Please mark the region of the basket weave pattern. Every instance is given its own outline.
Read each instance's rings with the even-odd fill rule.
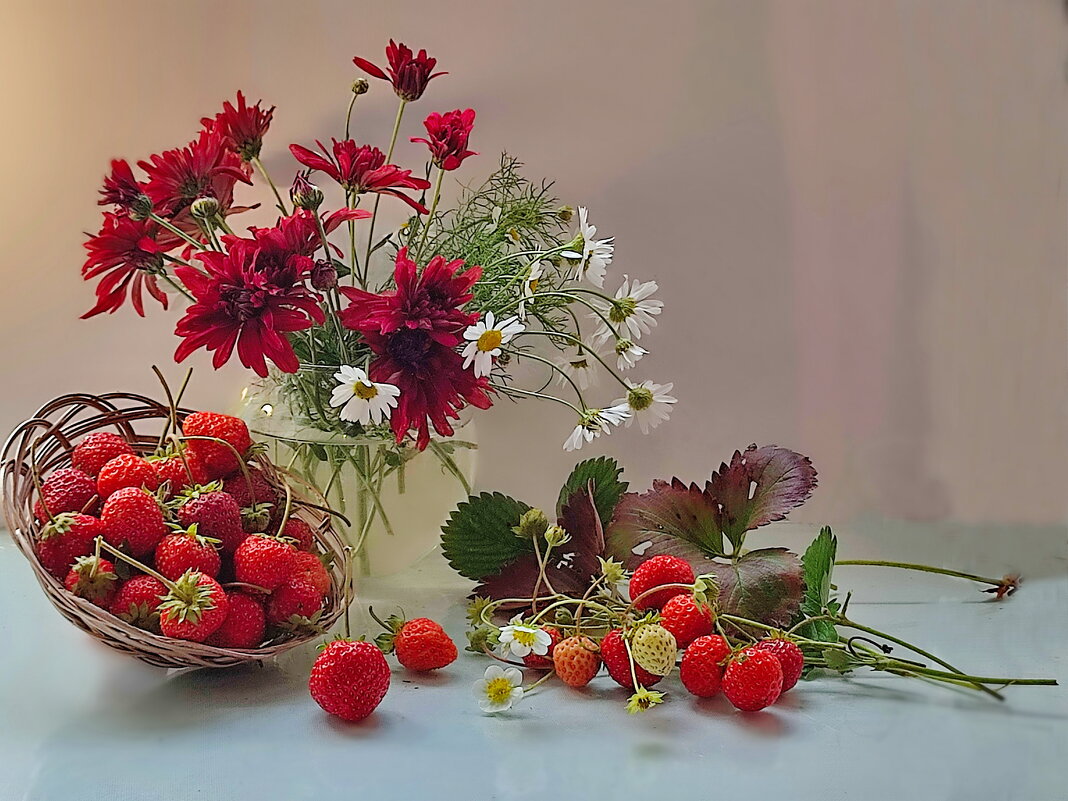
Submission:
[[[0,468],[3,513],[12,539],[30,563],[38,582],[55,608],[69,621],[105,644],[150,664],[168,668],[224,668],[271,658],[318,636],[313,633],[295,635],[252,650],[229,649],[169,638],[134,626],[66,590],[60,582],[43,568],[34,551],[35,538],[41,526],[32,512],[37,495],[32,472],[42,479],[55,469],[69,465],[72,448],[83,435],[104,430],[116,432],[129,441],[138,454],[152,453],[170,412],[166,405],[136,394],[114,393],[101,396],[74,394],[56,398],[15,429],[4,446]],[[329,569],[333,582],[319,621],[326,630],[342,616],[353,597],[350,561],[346,545],[331,524],[331,514],[314,489],[291,478],[292,510],[313,527],[317,552],[333,556]],[[287,476],[260,454],[254,458],[270,483],[283,490]],[[182,420],[193,410],[179,409],[178,418]]]

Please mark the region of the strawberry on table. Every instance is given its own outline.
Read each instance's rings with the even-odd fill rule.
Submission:
[[[253,444],[246,423],[239,418],[213,412],[196,412],[186,417],[182,424],[182,434],[190,439],[186,443],[188,449],[198,455],[208,474],[212,479],[223,478],[235,475],[240,469],[239,453],[242,458]],[[210,438],[224,442],[210,441],[199,437]]]
[[[797,644],[783,637],[770,637],[759,641],[753,645],[752,649],[771,653],[778,658],[783,674],[782,692],[784,693],[795,686],[803,671],[804,665],[804,655]]]
[[[113,563],[106,559],[93,555],[78,557],[67,574],[64,584],[68,591],[103,608],[108,608],[118,589],[118,577]]]
[[[646,559],[636,568],[630,580],[629,591],[631,600],[640,599],[634,604],[637,609],[660,609],[673,597],[686,591],[678,588],[670,588],[641,597],[647,592],[661,585],[676,584],[692,584],[695,580],[694,572],[689,563],[679,557],[663,554]]]
[[[439,624],[427,618],[418,618],[408,621],[399,616],[390,616],[385,622],[379,621],[388,630],[374,641],[384,653],[395,652],[399,662],[408,669],[417,672],[426,672],[442,668],[452,663],[457,657],[456,645]]]
[[[173,583],[160,605],[160,625],[163,634],[169,637],[197,642],[202,642],[221,627],[228,614],[228,599],[221,585],[213,578],[197,571],[190,570]]]
[[[155,495],[137,487],[126,487],[116,491],[105,501],[101,516],[106,538],[111,545],[119,547],[127,543],[134,556],[140,557],[152,552],[168,532],[162,507]]]
[[[243,592],[233,592],[228,595],[228,612],[222,625],[205,640],[206,644],[227,648],[252,649],[260,645],[264,639],[266,622],[264,608],[258,600]]]
[[[721,690],[724,666],[731,653],[731,647],[724,638],[718,635],[707,635],[696,638],[685,650],[680,668],[680,678],[688,691],[697,697],[712,697]]]
[[[590,638],[582,636],[574,636],[563,640],[553,648],[553,665],[557,674],[565,684],[574,688],[584,687],[594,678],[600,669],[601,663],[598,646]]]
[[[114,615],[137,627],[157,632],[159,631],[159,607],[169,589],[155,577],[147,575],[138,575],[123,583],[111,603],[109,611]]]
[[[714,629],[714,615],[711,608],[697,603],[691,594],[679,594],[668,600],[661,609],[661,625],[673,634],[680,648],[685,648],[697,638],[712,633]]]
[[[631,653],[637,665],[657,676],[667,676],[675,665],[678,647],[674,636],[661,625],[653,623],[640,624],[633,633],[631,641]]]
[[[103,533],[103,526],[97,518],[74,512],[59,513],[41,529],[35,548],[38,559],[48,572],[59,579],[65,578],[72,564],[78,557],[88,555],[93,552],[95,538]]]
[[[783,677],[781,665],[777,657],[769,652],[748,647],[743,649],[732,657],[728,663],[722,680],[722,689],[729,701],[739,710],[749,712],[758,711],[774,703],[780,696],[783,684]]]
[[[634,680],[631,669],[631,658],[628,654],[627,648],[623,638],[623,632],[619,629],[613,629],[606,634],[600,643],[601,658],[612,679],[618,684],[629,689],[635,689]],[[656,675],[646,670],[638,664],[634,664],[633,668],[639,684],[646,687],[650,687],[661,681],[663,676]]]
[[[314,662],[309,681],[309,690],[313,699],[328,713],[348,721],[359,721],[370,715],[381,702],[389,688],[391,676],[389,667],[382,652],[374,645],[368,642],[339,639],[327,644]]]
[[[35,517],[41,522],[49,521],[49,514],[56,515],[65,512],[85,512],[93,515],[98,507],[98,495],[96,485],[92,478],[83,472],[74,468],[59,468],[47,476],[41,487],[41,497],[34,505]]]
[[[120,455],[133,455],[134,451],[129,443],[118,434],[113,432],[100,431],[88,434],[74,447],[71,455],[73,467],[94,478],[98,475],[101,468],[110,460]]]
[[[158,489],[161,483],[161,478],[152,463],[134,454],[124,454],[115,457],[105,464],[100,470],[96,483],[97,493],[105,500],[120,489],[131,487],[154,491]]]

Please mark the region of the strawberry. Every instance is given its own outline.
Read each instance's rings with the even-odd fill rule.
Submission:
[[[325,646],[314,663],[309,680],[309,690],[312,697],[327,713],[349,721],[359,721],[369,716],[380,703],[388,691],[391,676],[389,667],[382,652],[369,642],[338,639]]]
[[[262,587],[269,592],[279,588],[293,572],[296,549],[289,543],[262,534],[254,534],[247,537],[236,549],[233,556],[235,575],[237,581]]]
[[[317,620],[316,614],[322,609],[323,597],[314,584],[304,578],[292,576],[271,594],[267,604],[266,613],[267,622],[273,625],[289,624],[295,627],[305,626]]]
[[[183,457],[176,455],[169,455],[152,462],[160,476],[161,484],[165,482],[168,488],[167,498],[171,498],[188,488],[195,485],[201,485],[209,483],[210,479],[199,458],[190,452],[186,452]]]
[[[606,634],[600,643],[601,658],[611,677],[620,685],[629,689],[634,689],[634,679],[631,672],[631,661],[620,629],[613,629]],[[659,682],[664,677],[653,674],[635,663],[634,670],[638,683],[646,687],[652,686]]]
[[[114,615],[137,627],[159,632],[159,606],[168,591],[167,587],[155,577],[147,575],[138,575],[123,583],[111,603],[109,611]]]
[[[113,599],[118,588],[118,577],[113,563],[106,559],[93,555],[77,557],[63,583],[68,591],[106,609]]]
[[[41,498],[34,504],[34,515],[40,522],[49,521],[49,515],[57,515],[64,512],[83,512],[94,515],[98,507],[97,488],[92,478],[81,471],[73,468],[60,468],[51,473],[44,481],[41,487]]]
[[[631,639],[631,653],[637,665],[657,676],[667,676],[674,667],[678,648],[675,637],[666,629],[657,623],[640,625],[634,632]]]
[[[233,498],[225,492],[214,489],[218,484],[210,484],[206,486],[196,485],[180,494],[176,515],[182,526],[187,527],[195,524],[200,535],[219,541],[221,549],[225,554],[232,554],[247,536],[242,527],[240,510]]]
[[[754,650],[759,650],[771,653],[778,658],[783,672],[782,692],[784,693],[795,686],[801,675],[804,667],[804,658],[801,650],[796,643],[781,637],[771,637],[762,640],[751,646]]]
[[[297,551],[294,555],[294,564],[292,576],[308,581],[316,588],[320,595],[324,597],[329,594],[332,584],[330,574],[320,558],[312,553],[304,551]]]
[[[524,665],[530,668],[542,670],[549,670],[554,668],[553,655],[556,645],[561,641],[562,637],[559,631],[554,628],[542,627],[542,630],[546,632],[551,638],[551,642],[545,655],[537,655],[532,652],[523,657]]]
[[[669,555],[658,555],[643,561],[636,569],[631,578],[629,586],[630,599],[633,601],[655,587],[668,584],[692,584],[696,579],[691,565],[681,558]],[[670,588],[644,596],[634,606],[639,609],[660,609],[673,597],[684,592],[682,589]]]
[[[165,536],[157,545],[155,551],[155,567],[167,579],[176,580],[188,570],[192,569],[214,578],[218,576],[221,566],[221,559],[216,546],[217,541],[200,535],[195,523],[188,529]]]
[[[112,459],[101,468],[96,483],[98,495],[105,500],[118,490],[129,487],[138,488],[154,491],[160,487],[161,479],[155,467],[148,461],[134,454],[123,454]]]
[[[714,629],[714,616],[710,607],[698,604],[691,594],[679,594],[668,600],[661,609],[661,625],[673,634],[680,648],[685,648],[697,638],[712,633]]]
[[[697,697],[712,697],[720,691],[723,675],[723,665],[729,657],[731,652],[730,646],[724,638],[718,635],[706,635],[696,638],[685,650],[680,668],[680,678],[688,691]]]
[[[132,447],[124,438],[113,432],[99,431],[88,434],[74,447],[71,455],[72,465],[79,470],[94,478],[99,474],[101,468],[109,461],[119,455],[130,455],[134,454]]]
[[[227,648],[252,649],[263,643],[266,623],[264,609],[261,603],[249,595],[241,592],[235,592],[228,595],[228,610],[226,618],[220,627],[205,640],[206,644]]]
[[[783,684],[783,677],[781,665],[777,657],[772,653],[747,647],[738,652],[728,663],[722,680],[722,689],[729,701],[739,710],[750,712],[758,711],[774,703],[780,696]]]
[[[168,532],[162,508],[154,495],[142,489],[134,487],[124,487],[111,495],[105,502],[100,516],[107,541],[118,548],[126,542],[134,556],[140,557],[152,551]]]
[[[282,536],[289,538],[293,540],[296,548],[301,551],[309,551],[314,541],[314,532],[310,525],[305,521],[297,517],[290,516],[287,520],[281,531]]]
[[[241,473],[225,479],[223,490],[232,495],[241,509],[243,524],[246,531],[253,532],[264,532],[276,517],[280,518],[284,507],[284,500],[262,472],[256,468],[250,468],[248,479]]]
[[[412,671],[424,672],[442,668],[452,663],[457,657],[456,645],[439,624],[427,618],[417,618],[406,622],[402,617],[390,616],[383,625],[387,628],[387,632],[377,637],[375,641],[385,654],[395,651],[400,664]]]
[[[163,634],[168,637],[196,642],[202,642],[221,627],[228,614],[228,599],[221,585],[214,578],[190,569],[176,580],[160,604],[160,625]]]
[[[211,412],[196,412],[186,417],[182,424],[182,432],[185,437],[194,438],[186,441],[187,449],[196,454],[212,479],[229,477],[237,473],[240,465],[238,454],[244,456],[253,444],[246,423],[237,417]],[[224,441],[222,442],[194,439],[198,437],[205,437]],[[233,449],[222,443],[228,443]]]
[[[587,637],[575,636],[563,640],[553,648],[553,665],[557,674],[565,684],[575,688],[584,687],[591,681],[600,669],[601,661],[596,644]]]
[[[95,539],[99,535],[103,535],[103,527],[98,519],[79,513],[66,512],[58,514],[41,530],[35,549],[39,560],[46,570],[58,579],[64,579],[75,559],[92,553]]]

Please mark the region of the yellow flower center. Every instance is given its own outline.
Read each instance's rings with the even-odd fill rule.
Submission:
[[[377,396],[378,392],[377,388],[372,384],[366,384],[362,382],[356,382],[353,386],[353,394],[362,400],[369,400]]]
[[[536,278],[534,279],[530,279],[528,282],[529,291],[532,293],[536,292],[540,282],[540,279]]]
[[[513,636],[514,640],[522,645],[530,647],[534,645],[536,641],[534,631],[523,629],[513,629]]]
[[[489,329],[480,335],[477,341],[477,349],[483,352],[488,352],[500,347],[502,340],[502,334],[500,330],[494,329]]]
[[[511,695],[513,687],[510,681],[506,678],[502,676],[489,680],[486,687],[486,694],[488,699],[495,704],[502,704],[506,702]]]

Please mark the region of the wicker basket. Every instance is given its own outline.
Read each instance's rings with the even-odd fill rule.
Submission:
[[[13,432],[4,447],[0,469],[3,512],[11,536],[32,567],[38,582],[53,605],[66,619],[105,644],[145,662],[167,668],[222,668],[266,660],[317,637],[314,633],[294,635],[253,650],[229,649],[169,638],[135,627],[69,591],[39,564],[33,544],[40,525],[32,513],[36,494],[32,470],[42,477],[57,468],[69,465],[72,447],[82,436],[97,430],[113,430],[128,440],[139,454],[153,452],[169,412],[168,406],[136,394],[115,393],[101,396],[67,394],[48,403]],[[326,630],[342,616],[354,596],[348,549],[331,524],[331,513],[315,490],[294,479],[288,481],[293,491],[293,511],[315,530],[315,545],[321,553],[333,555],[330,568],[332,584],[319,621]],[[286,476],[263,456],[254,457],[270,482],[281,488],[288,482]],[[180,421],[192,410],[180,409],[178,415]]]

